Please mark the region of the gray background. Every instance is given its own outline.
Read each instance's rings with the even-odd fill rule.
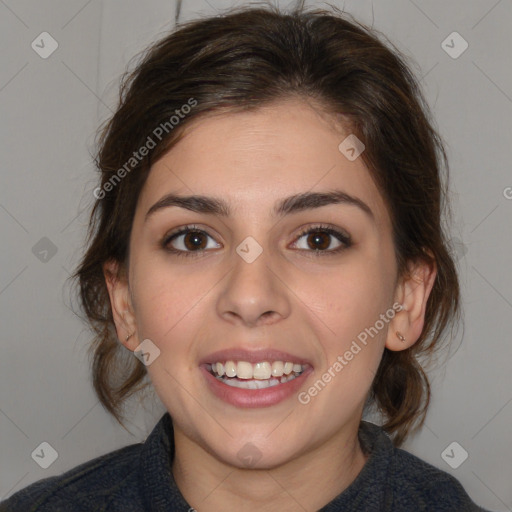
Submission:
[[[95,179],[90,153],[96,129],[115,106],[118,78],[132,56],[174,24],[176,5],[174,1],[81,0],[53,1],[0,0],[1,57],[0,76],[1,146],[0,227],[1,231],[0,290],[1,345],[0,372],[0,500],[41,478],[56,475],[90,459],[126,445],[143,441],[165,410],[156,397],[133,402],[129,433],[104,411],[92,391],[86,351],[89,333],[69,308],[69,287],[65,282],[81,254]],[[433,400],[424,429],[404,446],[410,452],[455,476],[478,504],[496,511],[512,510],[512,379],[510,369],[512,349],[508,320],[512,313],[512,291],[510,218],[512,211],[512,180],[510,168],[512,101],[511,49],[512,5],[510,0],[397,1],[361,0],[334,3],[387,35],[412,60],[448,149],[452,176],[452,202],[456,218],[453,230],[463,292],[464,325],[444,366],[432,369]],[[185,0],[180,13],[180,21],[236,4],[228,1]],[[51,56],[43,60],[30,46],[46,30],[60,45]],[[455,440],[470,454],[458,468],[452,469],[440,455]],[[59,457],[45,470],[30,456],[42,442],[49,442]],[[470,44],[458,58],[452,58],[441,44],[455,30]],[[452,52],[461,48],[460,41],[447,39]],[[57,254],[41,251],[53,247]],[[460,458],[460,447],[453,454]]]

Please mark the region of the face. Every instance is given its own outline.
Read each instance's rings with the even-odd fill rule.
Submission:
[[[349,134],[305,102],[290,99],[249,113],[233,113],[204,118],[189,125],[186,136],[153,166],[138,201],[130,242],[130,259],[126,295],[129,308],[119,325],[129,323],[137,333],[127,345],[132,349],[148,338],[152,353],[160,352],[147,367],[156,392],[172,416],[175,430],[216,459],[241,468],[247,455],[252,456],[254,467],[272,467],[326,444],[348,429],[357,430],[364,403],[382,355],[397,315],[393,305],[400,301],[390,218],[383,200],[361,158],[351,161],[337,148]],[[167,195],[204,196],[223,204],[225,215],[196,200],[179,205]],[[301,195],[336,192],[351,200],[299,201]]]

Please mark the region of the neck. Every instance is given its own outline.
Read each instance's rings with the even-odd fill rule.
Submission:
[[[350,433],[341,432],[320,446],[313,448],[293,459],[271,469],[240,469],[220,461],[191,440],[180,429],[175,429],[175,455],[172,466],[173,476],[180,491],[189,504],[202,512],[243,509],[249,511],[267,512],[300,511],[317,511],[346,489],[355,479],[363,467],[367,458],[362,451],[357,435],[358,422]]]

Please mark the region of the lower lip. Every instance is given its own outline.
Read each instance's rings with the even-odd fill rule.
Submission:
[[[228,403],[237,407],[246,408],[268,407],[276,404],[288,398],[298,392],[308,376],[312,371],[312,367],[308,367],[303,371],[301,375],[285,383],[262,389],[242,389],[227,385],[215,377],[204,367],[204,366],[200,366],[201,370],[211,391],[219,398]]]

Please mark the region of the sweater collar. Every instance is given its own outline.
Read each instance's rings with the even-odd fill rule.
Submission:
[[[151,512],[161,512],[165,510],[181,511],[188,512],[191,508],[182,495],[177,486],[172,473],[172,461],[174,457],[174,436],[172,422],[170,415],[167,411],[159,421],[144,443],[140,455],[140,484],[145,503],[145,509]],[[333,512],[341,510],[363,510],[365,501],[378,501],[382,506],[382,510],[386,509],[388,497],[385,492],[386,485],[394,448],[391,440],[381,427],[366,421],[361,421],[358,435],[363,451],[369,455],[363,468],[348,488],[321,509],[321,512]]]
[[[182,495],[177,486],[172,473],[172,461],[174,457],[174,435],[171,417],[167,411],[162,417],[144,443],[140,456],[140,466],[141,488],[145,503],[145,510],[152,512],[161,512],[169,510],[186,512],[192,509]]]
[[[358,435],[363,451],[369,456],[361,471],[350,485],[340,494],[318,512],[337,512],[341,510],[366,510],[368,503],[380,504],[375,510],[389,510],[391,495],[386,491],[391,472],[391,466],[392,456],[395,448],[388,434],[379,426],[366,421],[361,421]]]

